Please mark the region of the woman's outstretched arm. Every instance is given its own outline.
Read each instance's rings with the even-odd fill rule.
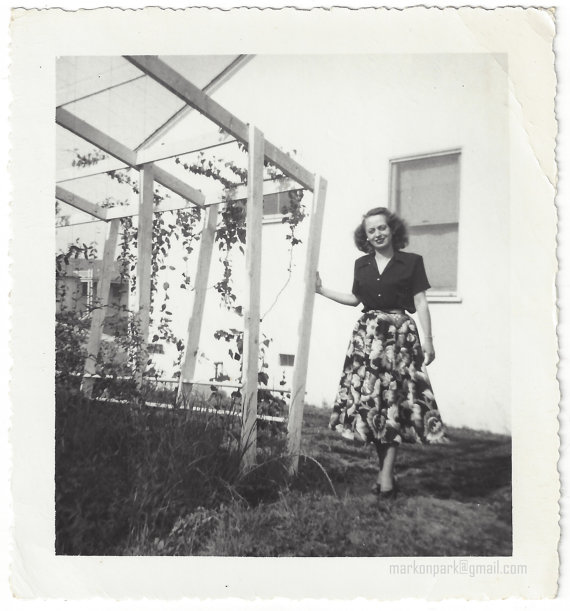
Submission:
[[[327,298],[344,305],[356,306],[361,302],[356,296],[351,293],[344,293],[336,291],[323,287],[319,272],[317,272],[315,289],[317,293],[322,295]]]
[[[424,353],[425,361],[425,365],[429,365],[435,358],[435,352],[433,344],[433,338],[431,326],[431,318],[427,298],[425,292],[423,291],[414,295],[414,301],[424,338],[422,344],[422,349]]]

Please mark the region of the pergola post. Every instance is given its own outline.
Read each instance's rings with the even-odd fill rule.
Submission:
[[[245,313],[243,347],[242,376],[243,390],[241,444],[243,453],[242,470],[246,470],[255,464],[257,441],[257,398],[259,346],[260,310],[261,252],[263,201],[264,136],[260,130],[250,125],[249,130],[247,202],[246,215],[246,270]]]
[[[105,243],[103,257],[101,276],[98,282],[96,295],[98,304],[92,313],[91,324],[87,346],[87,356],[84,367],[84,375],[90,376],[96,373],[96,362],[101,342],[105,317],[109,300],[111,280],[114,270],[114,258],[117,242],[120,220],[112,220],[109,225],[108,234]],[[91,397],[94,381],[92,377],[83,377],[81,385],[81,390],[87,397]]]
[[[144,164],[140,170],[139,177],[139,210],[137,240],[136,297],[136,314],[139,325],[141,345],[140,359],[137,365],[137,382],[140,388],[147,362],[148,354],[148,344],[150,316],[151,294],[152,231],[153,219],[153,201],[154,181],[152,164]]]
[[[304,275],[304,291],[301,316],[298,335],[298,344],[293,373],[292,377],[291,398],[288,426],[288,453],[290,457],[290,470],[293,474],[297,471],[299,458],[306,382],[315,293],[316,271],[317,271],[324,211],[326,197],[327,183],[324,178],[317,176],[314,191]]]
[[[196,275],[194,297],[191,315],[188,325],[188,332],[185,353],[181,371],[178,393],[178,401],[182,402],[188,399],[192,388],[190,381],[194,379],[198,351],[208,282],[219,204],[208,207],[201,238]]]

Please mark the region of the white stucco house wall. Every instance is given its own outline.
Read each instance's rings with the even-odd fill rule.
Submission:
[[[353,246],[352,233],[365,211],[380,204],[398,210],[394,182],[402,181],[400,161],[411,161],[411,170],[426,157],[448,154],[448,169],[456,179],[456,217],[450,204],[440,210],[419,182],[415,195],[402,213],[410,221],[433,220],[438,237],[430,241],[412,235],[408,250],[419,252],[425,257],[428,278],[443,289],[429,291],[437,357],[428,369],[442,415],[449,424],[505,432],[510,431],[509,328],[509,191],[508,70],[506,55],[481,53],[432,55],[257,56],[214,96],[220,103],[245,120],[255,124],[286,150],[298,150],[298,159],[312,171],[322,174],[329,182],[319,266],[325,286],[350,292],[354,259],[362,254]],[[317,295],[307,385],[307,400],[314,404],[333,403],[349,334],[361,309],[342,306]],[[276,355],[295,353],[303,254],[299,251],[293,280],[264,324]],[[263,234],[263,294],[266,300],[277,291],[287,266],[287,251],[281,239],[282,226],[267,224]],[[424,167],[429,180],[430,159]]]
[[[327,178],[328,186],[319,267],[325,285],[348,293],[351,289],[354,259],[362,254],[353,245],[352,232],[367,209],[384,205],[401,212],[413,228],[408,250],[422,253],[433,289],[429,293],[437,357],[428,370],[443,418],[448,424],[502,432],[510,432],[509,327],[509,228],[511,203],[509,193],[508,73],[506,55],[482,53],[443,54],[321,55],[255,56],[211,96],[242,120],[257,125],[271,141],[287,151],[296,150],[297,159],[308,169]],[[306,395],[308,403],[330,406],[334,400],[348,338],[361,309],[343,306],[316,296]],[[297,330],[301,306],[306,220],[299,230],[303,243],[295,249],[291,278],[262,323],[261,332],[272,339],[267,354],[271,387],[289,379],[297,346]],[[288,280],[289,251],[284,227],[275,216],[264,223],[262,242],[262,316]],[[225,344],[212,339],[215,329],[241,324],[219,308],[214,290],[208,293],[196,379],[211,379],[216,362],[224,361],[224,372],[235,380],[239,373],[238,363],[229,361]],[[184,338],[193,296],[184,291],[174,294],[174,333]],[[191,136],[191,121],[176,125],[176,141]],[[166,346],[163,364],[167,376],[176,352]],[[236,288],[240,291],[240,262],[235,260]],[[219,272],[214,252],[212,278]],[[305,195],[305,203],[310,207],[310,194]]]

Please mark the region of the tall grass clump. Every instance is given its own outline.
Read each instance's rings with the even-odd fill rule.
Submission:
[[[197,530],[203,531],[201,519],[225,504],[239,503],[251,506],[277,499],[281,490],[292,485],[302,485],[304,472],[314,479],[315,464],[301,470],[301,476],[292,482],[287,472],[284,423],[259,420],[257,430],[257,465],[247,473],[239,472],[244,449],[240,441],[240,419],[234,411],[193,410],[191,404],[178,409],[141,408],[141,403],[124,404],[85,399],[76,389],[58,387],[56,397],[56,553],[67,555],[120,555],[124,550],[145,542],[159,540],[167,536],[181,519],[195,521]]]
[[[58,389],[56,400],[56,553],[61,554],[117,554],[129,539],[136,538],[143,532],[158,536],[170,530],[178,516],[204,506],[212,507],[236,496],[233,486],[239,477],[239,464],[242,451],[239,441],[239,419],[231,416],[197,412],[185,409],[171,410],[152,409],[88,400],[75,391]]]

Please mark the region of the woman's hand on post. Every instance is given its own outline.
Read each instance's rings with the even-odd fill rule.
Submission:
[[[424,363],[427,367],[435,358],[435,352],[432,338],[425,338],[422,348],[423,348],[424,358]]]
[[[320,294],[322,289],[322,281],[319,273],[317,270],[316,274],[315,289],[316,293]]]
[[[336,291],[329,288],[324,288],[322,282],[319,272],[317,270],[315,278],[315,292],[330,300],[346,305],[355,306],[359,304],[361,300],[351,293],[349,294]]]

